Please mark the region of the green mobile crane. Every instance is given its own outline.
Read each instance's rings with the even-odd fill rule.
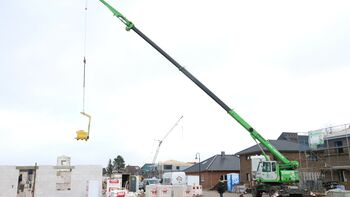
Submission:
[[[292,191],[288,187],[299,182],[299,177],[297,169],[299,165],[299,161],[292,161],[288,159],[275,148],[270,142],[265,139],[250,125],[240,116],[235,111],[229,107],[203,84],[169,55],[143,33],[130,21],[114,8],[105,1],[104,0],[100,0],[112,13],[126,25],[126,30],[128,31],[132,30],[142,38],[167,59],[200,88],[218,104],[243,127],[248,131],[253,139],[267,149],[276,161],[270,160],[267,154],[261,149],[266,161],[262,161],[259,163],[256,175],[256,180],[257,184],[252,189],[253,197],[261,197],[263,192],[268,193],[272,196],[278,196],[288,194]]]

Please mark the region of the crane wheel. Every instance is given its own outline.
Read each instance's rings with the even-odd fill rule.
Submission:
[[[262,197],[262,192],[258,190],[256,189],[258,188],[253,188],[252,191],[252,196],[255,197]]]

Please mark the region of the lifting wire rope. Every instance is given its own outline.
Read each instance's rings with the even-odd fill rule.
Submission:
[[[85,0],[84,18],[84,25],[83,48],[83,105],[82,112],[85,112],[85,83],[86,67],[86,51],[87,35],[87,0]]]
[[[83,52],[83,97],[82,112],[79,112],[83,115],[87,117],[88,117],[89,121],[88,123],[88,127],[87,131],[83,130],[79,130],[76,132],[77,136],[76,139],[79,140],[83,140],[87,141],[89,139],[90,127],[91,120],[91,116],[86,113],[85,112],[85,96],[86,78],[86,52],[87,34],[87,0],[85,0],[84,19],[84,29]]]

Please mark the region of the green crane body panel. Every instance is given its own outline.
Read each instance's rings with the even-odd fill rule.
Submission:
[[[279,165],[277,163],[276,168],[276,170],[274,171],[264,171],[264,169],[261,173],[260,171],[261,175],[256,177],[256,181],[260,183],[294,183],[299,182],[299,174],[297,170],[281,170]],[[268,161],[264,163],[268,163],[270,161]]]
[[[241,117],[232,109],[230,108],[223,102],[212,92],[203,84],[189,72],[177,62],[169,55],[151,40],[139,30],[135,26],[135,25],[105,1],[104,0],[100,0],[112,13],[126,25],[126,31],[132,30],[136,33],[167,59],[209,96],[216,102],[242,126],[248,131],[253,139],[258,141],[280,162],[278,165],[277,172],[278,176],[274,178],[268,180],[257,178],[258,183],[259,182],[287,183],[294,182],[299,182],[299,177],[298,173],[295,169],[299,167],[299,162],[295,160],[291,161],[289,160],[272,145],[269,141],[265,139],[252,127]]]
[[[280,171],[281,177],[281,182],[284,183],[292,183],[299,182],[299,174],[297,170],[282,170]]]

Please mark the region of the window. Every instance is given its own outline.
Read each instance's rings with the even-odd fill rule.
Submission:
[[[339,177],[339,181],[342,182],[347,182],[347,179],[345,175],[345,170],[339,170],[338,173]]]
[[[176,170],[180,170],[180,166],[176,166]]]
[[[162,184],[165,185],[171,185],[171,178],[163,178],[162,182],[163,180]]]
[[[271,163],[272,167],[272,172],[275,172],[276,170],[276,162],[273,162]]]
[[[164,165],[164,170],[172,170],[172,165]]]
[[[227,175],[225,174],[226,175],[221,175],[220,178],[221,179],[224,181],[228,180],[227,179]]]
[[[61,165],[64,166],[68,165],[68,164],[67,160],[61,160]]]
[[[258,164],[257,171],[259,171],[261,167],[262,163],[261,160]]]
[[[342,141],[336,141],[335,144],[336,147],[338,147],[336,150],[337,153],[344,153],[344,151],[342,147],[343,145]]]
[[[269,162],[263,162],[263,165],[262,172],[271,172],[271,163]]]
[[[307,158],[309,161],[318,161],[318,157],[315,155],[308,155]]]

